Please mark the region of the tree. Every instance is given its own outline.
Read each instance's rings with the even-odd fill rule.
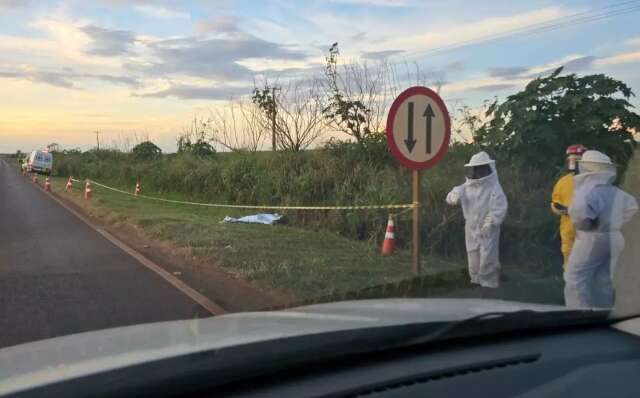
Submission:
[[[146,141],[137,145],[133,148],[132,152],[135,158],[141,160],[151,160],[159,158],[162,152],[160,148],[150,141]]]
[[[245,98],[240,98],[236,100],[230,100],[225,108],[217,108],[211,111],[208,121],[208,126],[211,137],[214,142],[231,151],[244,151],[255,152],[261,147],[270,127],[265,125],[266,121],[263,114],[263,108],[253,100],[250,101]]]
[[[321,92],[320,81],[314,78],[290,80],[286,85],[275,90],[265,80],[265,89],[255,89],[251,100],[259,112],[252,115],[257,116],[256,125],[262,128],[263,132],[275,128],[277,148],[285,150],[298,151],[306,149],[322,136],[324,132],[325,122],[322,111],[324,106]]]
[[[324,74],[325,80],[325,89],[328,99],[328,103],[322,110],[323,115],[328,122],[329,126],[352,137],[359,143],[372,133],[371,119],[372,109],[366,106],[364,96],[367,92],[375,95],[379,90],[378,86],[382,84],[380,76],[372,77],[366,64],[362,67],[356,64],[346,66],[341,75],[338,65],[338,58],[339,52],[338,43],[334,43],[329,50],[329,54],[326,58]]]
[[[276,124],[277,144],[281,149],[295,151],[304,150],[321,137],[324,132],[325,123],[322,112],[323,106],[318,79],[290,81],[276,96],[276,102],[278,109],[276,116]],[[263,118],[263,123],[268,121]]]
[[[385,129],[387,112],[391,102],[399,93],[408,87],[415,85],[432,86],[438,93],[444,82],[444,72],[423,73],[417,63],[391,64],[385,59],[372,64],[354,61],[343,63],[339,63],[339,54],[338,43],[334,43],[329,50],[329,54],[325,58],[324,76],[322,85],[326,103],[322,111],[328,126],[333,130],[340,131],[353,138],[357,142],[362,144],[367,142],[367,138],[378,139]]]
[[[59,144],[55,143],[51,143],[47,145],[47,150],[50,152],[59,152],[60,150],[61,149]]]
[[[558,164],[563,158],[566,147],[572,144],[580,143],[590,148],[602,151],[607,154],[617,163],[625,167],[633,154],[635,145],[631,131],[640,129],[640,116],[629,109],[633,107],[627,100],[634,95],[628,86],[622,82],[600,74],[578,77],[574,74],[560,76],[562,66],[547,76],[534,79],[520,92],[510,96],[501,104],[496,101],[489,107],[486,113],[488,120],[477,132],[476,141],[479,145],[492,147],[500,155],[505,156],[514,164],[526,164],[537,167],[546,167],[550,164]]]
[[[276,96],[275,91],[281,89],[274,86],[270,87],[265,83],[265,89],[254,88],[252,98],[252,102],[259,110],[263,112],[267,119],[271,120],[272,146],[273,151],[277,151],[277,117],[276,119],[277,111]]]
[[[195,116],[190,125],[184,128],[183,129],[183,133],[177,139],[178,153],[189,153],[199,157],[205,157],[215,154],[215,149],[211,144],[206,131],[209,125],[209,121],[200,119]]]

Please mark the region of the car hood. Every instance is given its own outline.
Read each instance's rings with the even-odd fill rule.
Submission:
[[[208,318],[145,324],[88,332],[34,342],[0,349],[0,395],[56,382],[152,361],[228,347],[304,335],[352,329],[390,326],[414,323],[455,321],[488,312],[503,312],[524,310],[545,311],[558,311],[566,308],[558,306],[529,304],[497,300],[459,299],[383,299],[339,302],[301,307],[279,311],[238,313]]]

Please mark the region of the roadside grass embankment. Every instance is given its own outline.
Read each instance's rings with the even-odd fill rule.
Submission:
[[[289,291],[302,302],[320,297],[330,299],[394,296],[432,296],[489,297],[541,302],[561,302],[561,277],[558,260],[556,219],[548,212],[548,197],[554,180],[548,171],[510,169],[499,162],[500,179],[510,201],[509,215],[503,227],[501,247],[505,282],[497,292],[489,293],[469,286],[466,274],[463,221],[460,208],[445,206],[444,198],[451,187],[463,181],[463,165],[476,149],[470,146],[454,146],[441,164],[423,174],[422,243],[424,278],[414,278],[410,268],[409,247],[411,225],[410,213],[401,214],[396,221],[399,249],[393,257],[383,258],[379,252],[388,214],[397,210],[335,211],[286,211],[283,226],[220,224],[225,215],[242,216],[252,211],[176,205],[123,195],[94,186],[95,199],[88,205],[78,194],[70,197],[78,204],[112,222],[136,225],[147,237],[167,241],[227,270],[231,273],[271,288]],[[141,182],[143,194],[171,199],[232,204],[303,205],[358,205],[407,203],[410,196],[409,173],[389,157],[384,145],[373,145],[365,149],[345,143],[322,149],[297,153],[242,153],[220,154],[201,159],[186,155],[166,155],[154,160],[137,160],[130,155],[113,151],[89,152],[61,155],[56,158],[56,173],[63,178],[56,183],[61,187],[66,176],[85,177],[132,192],[137,180]]]
[[[161,202],[122,194],[93,185],[93,197],[91,201],[84,201],[82,184],[76,184],[70,193],[64,192],[65,177],[53,177],[52,188],[61,197],[71,201],[88,213],[114,225],[123,224],[134,226],[148,238],[170,243],[181,249],[187,249],[194,257],[224,269],[231,274],[257,283],[263,287],[288,292],[301,302],[319,298],[343,294],[378,285],[395,284],[412,278],[410,255],[407,249],[400,249],[391,257],[380,256],[379,242],[375,243],[350,239],[332,231],[308,229],[287,225],[257,225],[220,223],[225,215],[238,216],[251,214],[245,210],[202,207]],[[432,283],[452,279],[459,280],[465,273],[465,264],[429,256],[424,259],[426,278]],[[185,199],[173,194],[171,199]],[[285,212],[285,224],[288,217]]]
[[[88,178],[132,192],[136,182],[140,181],[143,193],[168,198],[202,202],[248,205],[360,205],[409,203],[411,199],[410,172],[399,166],[389,153],[385,141],[372,141],[365,146],[346,143],[331,143],[323,148],[300,152],[219,153],[202,158],[186,154],[167,154],[155,159],[137,159],[131,154],[108,150],[55,154],[55,170],[58,176]],[[501,254],[503,262],[544,274],[554,273],[561,263],[556,217],[548,210],[552,187],[563,164],[542,169],[509,167],[509,162],[498,157],[497,162],[501,183],[509,200],[509,212],[502,229]],[[422,173],[421,251],[425,254],[465,264],[464,223],[460,208],[447,206],[444,199],[451,188],[465,181],[463,166],[479,148],[472,145],[453,145],[443,160],[435,167]],[[287,225],[315,231],[330,231],[353,240],[364,241],[377,247],[383,238],[390,209],[362,211],[288,211],[286,221]],[[397,220],[397,245],[408,249],[411,239],[411,218],[405,215]]]

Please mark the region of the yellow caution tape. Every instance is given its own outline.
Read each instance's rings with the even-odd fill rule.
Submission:
[[[176,204],[180,204],[210,207],[227,208],[250,209],[294,210],[360,210],[383,209],[411,209],[416,207],[416,203],[408,204],[371,205],[345,206],[282,206],[260,205],[245,205],[223,204],[207,203],[184,201],[174,200],[150,196],[140,194],[136,197],[152,200]],[[93,180],[87,179],[91,183],[103,188],[116,192],[131,196],[136,196],[132,193],[105,185]],[[81,182],[80,180],[72,179],[75,182]]]

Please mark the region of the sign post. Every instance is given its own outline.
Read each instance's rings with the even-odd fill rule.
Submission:
[[[420,170],[412,170],[412,195],[413,199],[412,202],[414,206],[412,213],[412,268],[415,275],[420,275],[420,231],[419,227],[420,201]]]
[[[412,171],[413,220],[412,225],[412,269],[417,276],[420,272],[420,171],[434,166],[443,158],[448,149],[450,138],[450,118],[445,104],[438,94],[428,88],[416,86],[406,89],[392,103],[387,120],[386,133],[388,146],[393,156],[405,167]]]

